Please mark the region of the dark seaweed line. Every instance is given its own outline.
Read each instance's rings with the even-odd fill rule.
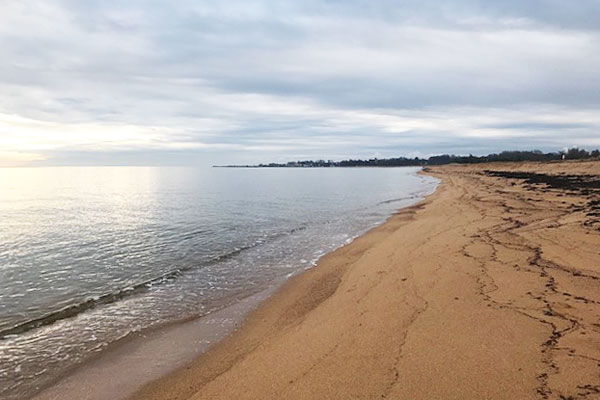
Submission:
[[[529,184],[543,184],[550,188],[574,191],[588,191],[596,189],[600,189],[600,181],[596,175],[556,175],[518,171],[500,171],[484,170],[483,172],[489,176],[513,179],[518,179],[523,180]]]

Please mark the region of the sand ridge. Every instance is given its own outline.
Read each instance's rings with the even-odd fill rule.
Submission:
[[[431,168],[426,172],[443,179],[438,191],[418,205],[401,210],[386,223],[322,259],[318,266],[291,280],[252,314],[243,328],[182,369],[140,390],[134,399],[579,399],[600,399],[600,225],[596,208],[599,192],[595,185],[600,179],[600,162],[579,163],[523,164],[495,164]]]

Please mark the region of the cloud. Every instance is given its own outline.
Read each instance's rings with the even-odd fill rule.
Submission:
[[[600,124],[596,110],[600,102],[600,5],[594,0],[583,0],[575,4],[553,1],[405,1],[377,0],[373,2],[312,0],[304,2],[281,1],[177,2],[116,1],[90,2],[50,0],[24,2],[5,0],[0,22],[0,112],[0,153],[35,154],[29,160],[45,164],[129,163],[163,164],[168,163],[257,162],[305,157],[334,158],[433,154],[447,151],[482,153],[518,147],[551,150],[568,146],[597,146]]]

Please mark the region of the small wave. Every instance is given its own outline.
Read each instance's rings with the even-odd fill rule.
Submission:
[[[404,197],[392,199],[387,200],[377,203],[377,205],[389,204],[391,203],[403,201],[415,198],[415,196],[407,196],[409,197]]]
[[[99,305],[112,303],[121,299],[146,290],[147,283],[137,285],[112,293],[90,298],[84,302],[66,307],[48,314],[44,316],[24,322],[7,329],[0,331],[0,340],[15,335],[21,334],[40,327],[52,324],[60,320],[73,317],[83,312]]]
[[[80,303],[68,306],[40,317],[23,322],[6,329],[0,331],[0,340],[6,339],[45,326],[50,325],[60,320],[74,317],[93,308],[103,305],[114,303],[128,297],[142,293],[158,285],[173,281],[184,273],[188,271],[212,265],[228,260],[246,251],[257,247],[265,243],[306,229],[306,226],[301,226],[286,231],[267,236],[250,244],[217,256],[199,265],[179,268],[167,272],[157,277],[135,284],[114,292],[98,296],[91,297]]]
[[[181,240],[187,240],[195,238],[195,237],[207,234],[211,233],[210,232],[209,230],[198,230],[194,231],[187,233],[179,238]]]

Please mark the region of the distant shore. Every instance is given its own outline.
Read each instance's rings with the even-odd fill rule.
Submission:
[[[600,261],[599,162],[506,164],[433,167],[426,172],[443,179],[438,191],[419,204],[401,210],[385,224],[321,259],[318,266],[292,279],[250,316],[243,328],[183,368],[143,388],[132,399],[346,399],[355,398],[434,399],[555,399],[598,398],[600,391]]]
[[[566,151],[544,153],[538,150],[524,151],[504,151],[483,156],[446,154],[422,158],[416,157],[412,158],[404,157],[360,159],[349,159],[340,161],[326,160],[301,160],[282,163],[264,163],[253,165],[213,165],[214,168],[305,168],[358,167],[396,167],[417,166],[422,167],[439,166],[451,164],[480,164],[494,162],[559,162],[565,160],[579,160],[596,161],[600,160],[600,149],[589,151],[577,148],[572,148]]]

